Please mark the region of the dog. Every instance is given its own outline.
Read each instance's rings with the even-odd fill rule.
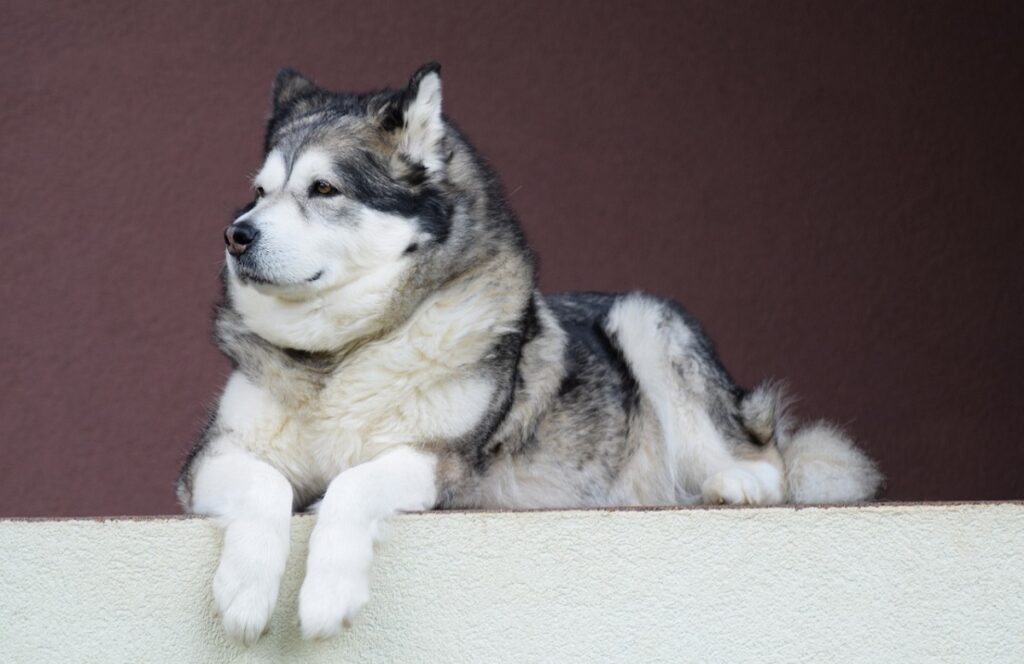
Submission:
[[[440,66],[433,62],[417,70],[405,87],[358,94],[328,92],[294,70],[281,70],[274,83],[262,166],[253,181],[254,200],[237,213],[225,232],[224,294],[215,316],[215,339],[234,367],[205,431],[181,470],[176,492],[186,512],[216,517],[224,528],[223,551],[213,581],[214,599],[228,637],[248,645],[264,632],[274,608],[289,548],[289,519],[296,510],[317,511],[297,612],[305,638],[330,637],[348,623],[369,598],[368,573],[380,522],[396,512],[453,508],[568,508],[645,505],[831,503],[864,501],[874,496],[882,478],[873,462],[833,425],[817,423],[797,427],[786,413],[787,397],[776,383],[743,390],[731,379],[697,320],[674,301],[643,293],[542,295],[536,288],[536,263],[494,172],[443,112]]]

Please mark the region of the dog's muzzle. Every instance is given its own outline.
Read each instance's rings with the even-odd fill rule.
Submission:
[[[228,252],[234,256],[241,256],[248,248],[254,244],[259,235],[259,232],[254,225],[247,221],[240,221],[230,225],[225,229],[224,236]]]

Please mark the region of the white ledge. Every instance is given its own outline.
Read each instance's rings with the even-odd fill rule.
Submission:
[[[334,641],[302,642],[295,624],[297,594],[312,517],[295,517],[292,530],[293,550],[270,632],[249,650],[227,643],[212,612],[210,582],[218,557],[219,531],[212,522],[196,518],[38,521],[0,521],[0,662],[271,662],[291,656],[304,662],[571,662],[615,661],[822,662],[1024,662],[1024,503],[987,503],[810,508],[617,510],[415,514],[396,518],[374,564],[371,601],[349,630]]]

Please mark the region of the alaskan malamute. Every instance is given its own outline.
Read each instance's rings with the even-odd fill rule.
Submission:
[[[263,165],[253,180],[254,198],[225,230],[224,297],[216,315],[215,338],[235,367],[207,429],[182,469],[177,492],[185,511],[218,517],[224,528],[223,555],[213,580],[215,600],[229,637],[250,643],[262,634],[273,611],[288,552],[290,516],[298,509],[318,511],[299,601],[300,629],[309,638],[332,636],[368,601],[368,572],[379,521],[398,511],[456,508],[557,508],[715,503],[754,505],[862,501],[873,496],[881,479],[873,463],[834,427],[820,422],[796,429],[786,416],[784,395],[772,383],[746,390],[735,385],[697,321],[673,301],[642,293],[541,295],[536,288],[535,261],[493,171],[442,112],[440,66],[430,63],[417,71],[404,89],[355,94],[329,92],[294,71],[284,70],[275,78]]]

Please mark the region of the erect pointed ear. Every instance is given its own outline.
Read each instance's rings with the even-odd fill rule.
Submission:
[[[272,99],[273,111],[275,115],[292,103],[295,99],[316,89],[316,85],[307,78],[295,70],[285,68],[280,70],[275,79],[273,86]]]
[[[428,172],[435,172],[443,166],[443,141],[445,130],[442,118],[442,101],[440,65],[434,61],[421,67],[414,73],[405,89],[392,102],[391,108],[387,110],[384,122],[385,128],[399,131],[399,150],[412,161],[423,165]]]

